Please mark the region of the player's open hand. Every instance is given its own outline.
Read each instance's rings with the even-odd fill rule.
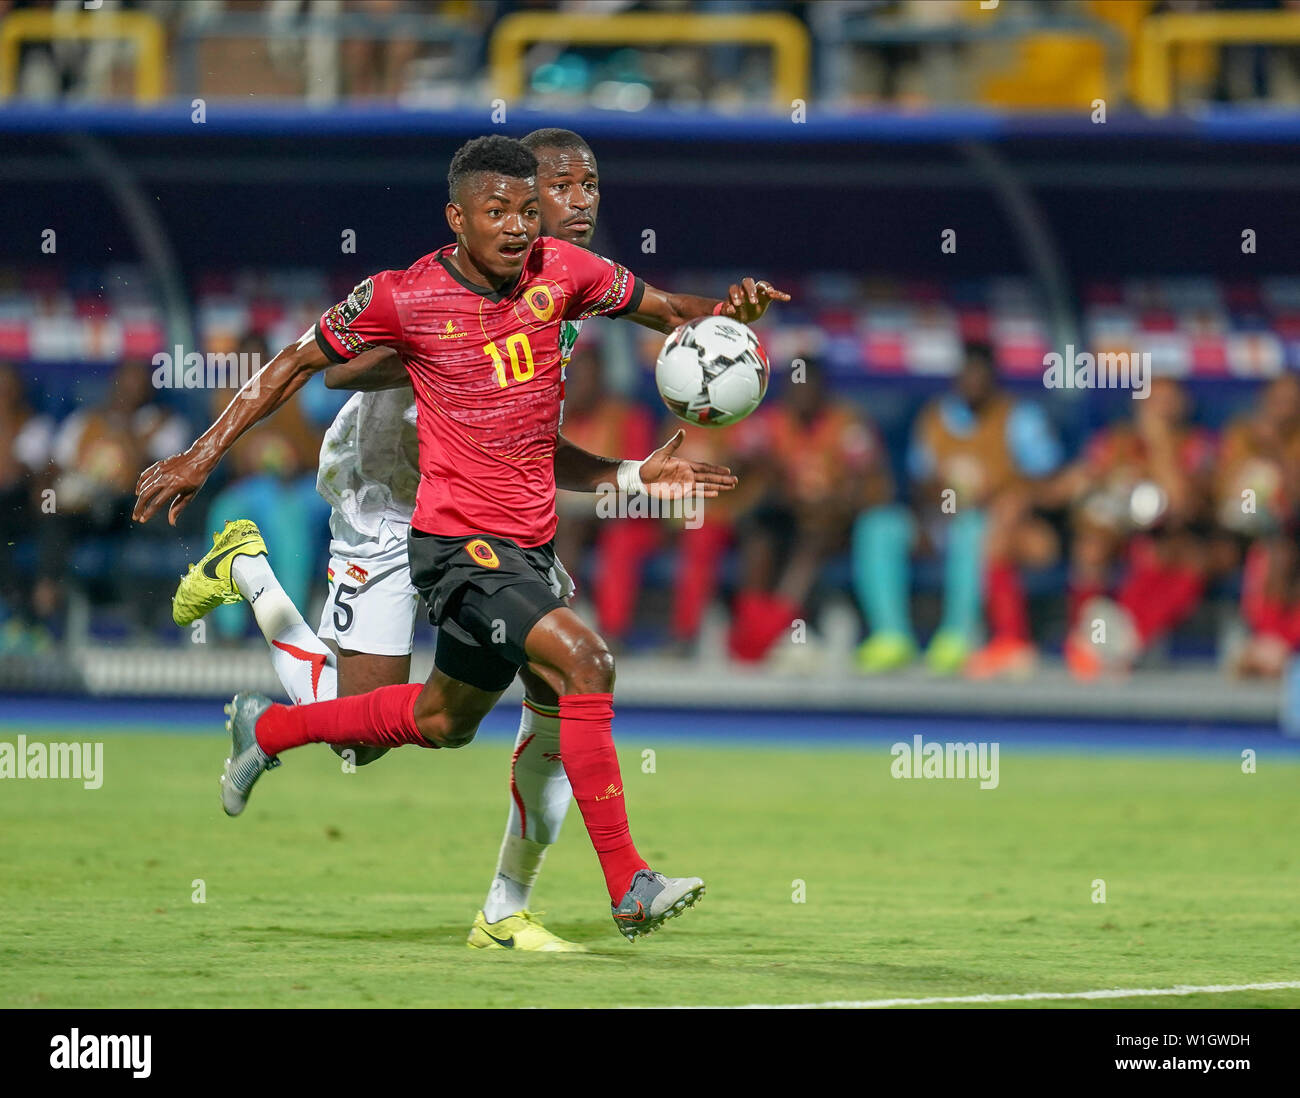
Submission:
[[[734,490],[739,480],[725,467],[675,456],[685,437],[685,431],[679,429],[665,445],[656,450],[640,465],[639,474],[648,494],[660,498],[682,498],[690,493],[704,498],[716,498],[720,492]]]
[[[747,324],[759,319],[773,301],[787,302],[791,300],[790,295],[776,289],[768,282],[764,280],[756,281],[751,278],[744,278],[740,284],[734,284],[729,287],[728,298],[721,311],[721,315],[726,315]]]
[[[168,505],[168,522],[174,526],[178,516],[206,481],[209,472],[190,453],[181,453],[153,464],[141,474],[136,485],[137,498],[132,518],[139,522],[147,522],[164,506]]]

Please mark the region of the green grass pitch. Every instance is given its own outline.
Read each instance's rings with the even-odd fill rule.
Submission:
[[[1036,753],[1002,743],[1000,788],[980,792],[975,782],[891,779],[887,743],[840,747],[699,746],[680,738],[620,743],[634,835],[650,863],[672,874],[699,874],[709,883],[703,903],[652,937],[628,944],[614,931],[597,865],[575,806],[534,894],[549,927],[596,950],[585,957],[471,951],[464,940],[489,882],[507,806],[508,742],[497,737],[455,753],[403,750],[348,776],[325,747],[297,750],[261,781],[244,817],[225,819],[216,794],[224,737],[59,729],[58,739],[103,739],[105,781],[97,791],[70,781],[0,781],[0,1007],[725,1005],[1236,984],[1299,979],[1300,888],[1294,822],[1299,764],[1261,749],[1258,773],[1243,775],[1238,755]],[[1300,1006],[1300,989],[1063,1004],[1101,1006]],[[654,774],[641,770],[645,747],[655,749]],[[1095,879],[1105,880],[1106,903],[1093,903]]]

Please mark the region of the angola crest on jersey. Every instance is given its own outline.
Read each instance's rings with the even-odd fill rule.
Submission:
[[[560,419],[563,369],[573,351],[582,320],[593,315],[617,315],[636,311],[645,287],[623,267],[565,241],[538,237],[527,253],[519,278],[510,286],[491,287],[473,283],[455,263],[455,245],[430,253],[404,271],[382,271],[322,316],[315,330],[316,342],[329,359],[343,361],[374,345],[397,349],[412,379],[416,404],[420,475],[413,525],[422,532],[445,536],[496,535],[528,548],[546,543],[555,531],[553,459]]]

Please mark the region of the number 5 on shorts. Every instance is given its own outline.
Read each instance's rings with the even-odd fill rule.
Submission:
[[[349,598],[357,594],[358,588],[343,584],[339,584],[335,586],[333,620],[336,633],[345,633],[351,628],[354,618],[354,612],[353,607],[344,601],[345,596]]]

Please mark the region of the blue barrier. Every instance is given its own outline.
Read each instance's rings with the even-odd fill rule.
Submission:
[[[311,135],[342,137],[471,136],[485,132],[521,133],[546,125],[578,129],[591,139],[631,138],[777,143],[781,144],[867,142],[898,143],[973,140],[1141,138],[1227,142],[1284,142],[1300,139],[1300,110],[1215,108],[1192,114],[1153,118],[1130,112],[1111,113],[1104,124],[1094,123],[1088,113],[1024,113],[974,109],[909,112],[886,110],[843,114],[808,106],[805,120],[796,124],[787,115],[685,112],[653,107],[640,112],[531,110],[520,106],[509,111],[507,124],[494,123],[490,102],[481,109],[428,110],[352,104],[317,108],[281,105],[251,107],[241,102],[214,100],[205,103],[205,122],[193,122],[191,102],[181,100],[150,108],[118,105],[67,106],[17,103],[0,106],[0,133],[29,134],[72,132],[118,135],[226,135],[249,136]]]

